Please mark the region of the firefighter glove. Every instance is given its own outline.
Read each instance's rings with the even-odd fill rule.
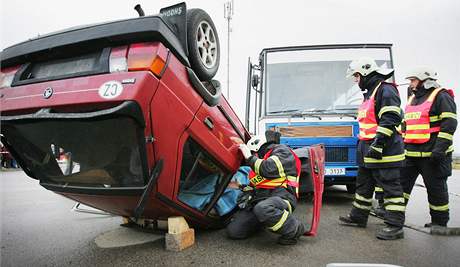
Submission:
[[[434,163],[438,163],[442,161],[445,157],[445,153],[439,152],[437,152],[433,151],[430,157],[430,160]]]
[[[383,155],[383,146],[380,146],[373,143],[374,144],[371,144],[368,151],[366,155],[366,157],[377,159],[382,159]]]
[[[247,191],[242,191],[239,195],[237,199],[237,204],[240,209],[243,209],[249,206],[251,199],[252,201],[253,195],[253,191],[251,190]]]

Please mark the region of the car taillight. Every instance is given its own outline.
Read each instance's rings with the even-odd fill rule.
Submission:
[[[153,73],[159,78],[162,74],[166,65],[168,51],[161,43],[155,42],[157,43],[139,43],[130,45],[128,56],[128,70],[131,71],[149,70]]]
[[[11,67],[3,69],[0,72],[0,89],[6,88],[7,87],[11,87],[14,77],[20,66],[13,66],[15,67]]]
[[[111,50],[109,61],[109,68],[111,73],[115,72],[126,71],[128,70],[127,57],[128,50],[128,46],[123,46],[119,47],[113,48]]]
[[[166,66],[167,57],[169,52],[167,48],[158,42],[150,42],[146,43],[138,43],[127,46],[123,46],[112,48],[111,51],[109,61],[109,68],[111,73],[125,71],[150,71],[158,77],[162,75]]]

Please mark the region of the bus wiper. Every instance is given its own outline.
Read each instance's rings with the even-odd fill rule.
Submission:
[[[318,115],[310,113],[302,113],[301,112],[300,117],[308,117],[319,118],[317,119],[322,120],[322,117]]]
[[[303,111],[292,114],[291,117],[310,117],[319,118],[317,119],[322,120],[321,116],[320,116],[315,113],[321,113],[326,110],[303,110]]]
[[[359,107],[359,105],[339,105],[341,106],[336,106],[332,109],[335,110],[357,110]]]
[[[306,109],[301,112],[307,114],[316,113],[323,113],[327,111],[330,111],[330,109]]]
[[[357,108],[351,107],[342,107],[338,108],[334,108],[332,111],[332,113],[337,115],[351,117],[355,119],[357,118]],[[349,111],[347,112],[342,112],[344,111]]]
[[[307,115],[313,117],[318,117],[321,121],[321,117],[318,115],[315,114],[320,114],[337,115],[343,117],[343,116],[350,117],[356,119],[357,119],[357,115],[353,112],[337,112],[337,110],[335,109],[319,109],[315,110],[309,110],[302,112],[302,115]],[[349,109],[338,109],[341,110],[353,110],[353,108]]]
[[[336,113],[336,114],[341,116],[350,117],[354,119],[357,119],[357,115],[353,113]]]
[[[288,113],[298,112],[301,110],[297,109],[282,109],[284,110],[271,111],[267,113],[272,114]]]

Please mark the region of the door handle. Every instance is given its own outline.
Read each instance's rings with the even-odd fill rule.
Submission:
[[[206,117],[204,120],[204,123],[211,131],[214,127],[214,125],[212,121],[209,117]]]

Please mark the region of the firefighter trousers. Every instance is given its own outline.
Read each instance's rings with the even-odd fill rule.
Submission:
[[[383,189],[380,185],[376,185],[375,188],[375,198],[378,202],[379,207],[380,206],[383,206],[384,200],[384,196]]]
[[[432,171],[434,163],[427,159],[422,159],[418,160],[413,160],[411,166],[407,166],[401,169],[401,182],[403,187],[406,204],[409,202],[410,195],[419,174],[422,176],[427,192],[431,219],[431,223],[439,225],[446,226],[449,219],[449,202],[447,180],[447,176],[440,177],[436,177]]]
[[[263,227],[265,227],[272,232],[280,234],[285,237],[288,238],[294,237],[301,223],[292,213],[294,207],[292,205],[289,201],[277,196],[273,196],[259,202],[252,207],[248,207],[244,209],[237,211],[231,221],[227,226],[227,233],[230,238],[235,239],[245,239]]]
[[[372,199],[376,184],[383,188],[385,213],[384,220],[386,224],[398,227],[403,227],[405,218],[405,204],[402,187],[400,183],[400,168],[382,168],[372,169],[363,167],[359,167],[356,182],[356,191],[352,209],[350,215],[352,219],[358,222],[367,223],[370,210],[372,206]]]

